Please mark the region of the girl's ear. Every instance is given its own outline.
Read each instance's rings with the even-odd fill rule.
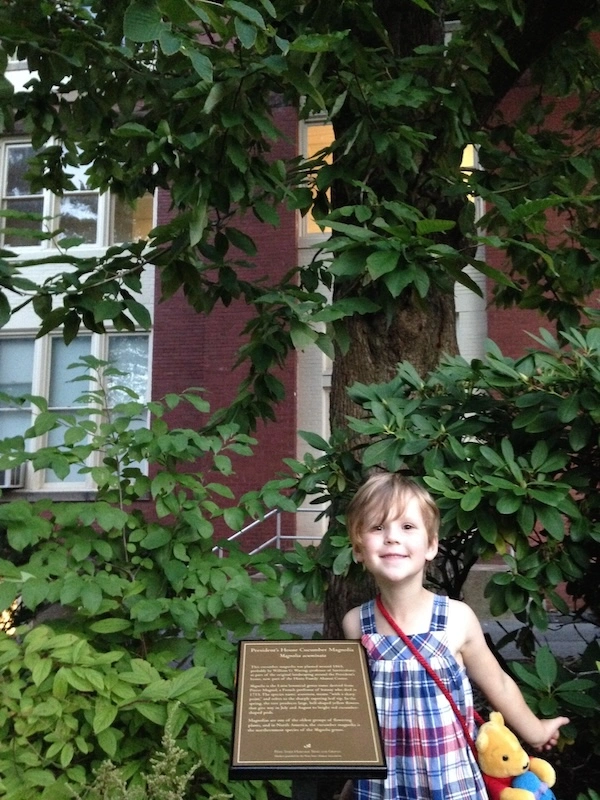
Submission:
[[[427,561],[433,561],[438,553],[439,545],[439,541],[437,535],[434,540],[428,546],[425,557]]]
[[[355,563],[361,563],[363,560],[360,545],[355,543],[352,547],[352,558]]]

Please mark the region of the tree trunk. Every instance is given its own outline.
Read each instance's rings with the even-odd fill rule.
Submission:
[[[380,383],[392,378],[400,361],[407,360],[423,375],[435,367],[443,354],[457,352],[454,299],[452,294],[433,290],[424,303],[411,298],[398,304],[394,317],[389,323],[382,313],[353,317],[349,323],[351,346],[346,354],[337,353],[333,366],[330,411],[332,429],[347,426],[346,416],[355,416],[357,410],[348,397],[347,388],[357,381],[365,383]],[[350,577],[330,575],[325,598],[323,636],[334,639],[343,638],[341,625],[344,614],[351,608],[371,598],[374,593],[374,585],[368,574],[355,569]]]
[[[456,319],[453,294],[441,292],[432,288],[425,301],[409,297],[398,301],[393,318],[389,322],[383,313],[353,316],[347,323],[351,344],[347,353],[336,352],[333,366],[330,405],[330,420],[332,429],[345,428],[347,424],[346,417],[355,415],[357,410],[352,404],[346,390],[356,382],[369,383],[380,383],[388,381],[395,375],[399,362],[408,360],[422,376],[434,368],[444,353],[456,354],[457,350],[456,333]]]

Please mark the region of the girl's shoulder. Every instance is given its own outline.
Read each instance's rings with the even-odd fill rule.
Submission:
[[[481,630],[481,626],[477,617],[469,605],[461,601],[450,599],[448,601],[448,608],[447,629],[449,634],[451,650],[455,653],[460,652],[468,640],[472,638],[474,634]]]
[[[458,625],[465,628],[469,628],[474,624],[479,625],[476,615],[471,607],[464,602],[450,598],[448,598],[448,604],[447,611],[449,628]]]
[[[346,639],[360,639],[362,635],[361,614],[361,606],[356,606],[348,611],[343,618],[342,625],[343,632]]]

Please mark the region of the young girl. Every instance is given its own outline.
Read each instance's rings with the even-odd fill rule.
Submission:
[[[492,707],[503,714],[506,724],[535,749],[548,749],[557,743],[559,728],[570,720],[564,717],[540,720],[528,708],[515,682],[504,672],[487,645],[480,625],[473,611],[464,603],[431,593],[423,585],[426,564],[434,559],[438,548],[439,511],[428,492],[416,484],[395,474],[384,473],[371,476],[352,499],[347,514],[347,527],[355,558],[373,575],[383,604],[398,626],[408,635],[449,689],[475,738],[473,699],[469,677],[482,690]],[[361,639],[367,653],[388,768],[386,780],[358,780],[354,790],[354,800],[485,800],[487,796],[482,777],[458,719],[444,695],[372,601],[348,611],[342,624],[346,638]]]

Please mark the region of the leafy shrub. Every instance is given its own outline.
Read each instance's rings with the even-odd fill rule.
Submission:
[[[193,765],[182,773],[181,764],[189,754],[177,745],[173,731],[173,712],[171,712],[167,721],[162,739],[162,750],[151,759],[151,768],[149,773],[144,775],[142,786],[128,787],[121,774],[110,760],[103,762],[95,773],[94,781],[85,791],[85,800],[184,800],[186,789],[199,765]],[[77,793],[74,800],[84,800]],[[175,705],[174,712],[179,708]]]
[[[600,677],[590,648],[578,664],[560,663],[547,649],[538,650],[535,630],[546,630],[553,613],[574,621],[584,615],[598,622],[598,565],[600,561],[600,328],[566,332],[561,343],[544,330],[537,341],[540,346],[517,360],[506,357],[490,342],[486,358],[468,363],[461,357],[449,357],[424,379],[407,363],[400,364],[395,378],[383,384],[355,385],[348,391],[357,408],[346,437],[337,432],[328,441],[309,433],[305,439],[324,455],[287,463],[298,476],[297,499],[326,503],[333,520],[327,538],[315,553],[297,550],[286,557],[292,584],[317,600],[337,576],[356,575],[344,526],[344,508],[366,473],[372,469],[404,471],[429,487],[442,512],[441,557],[432,578],[437,587],[458,598],[469,570],[477,559],[494,561],[498,570],[491,571],[486,593],[492,615],[512,613],[523,625],[503,639],[513,639],[531,664],[513,667],[531,706],[544,715],[567,713],[571,718],[560,757],[567,784],[580,791],[599,782],[597,744],[600,738]]]
[[[493,615],[511,612],[525,624],[541,629],[547,628],[549,608],[568,614],[575,609],[565,601],[564,586],[581,588],[577,612],[594,611],[590,575],[596,574],[600,552],[600,446],[596,430],[600,417],[600,328],[583,333],[575,331],[565,334],[566,347],[542,331],[539,348],[516,360],[506,357],[490,342],[486,358],[468,363],[460,357],[448,358],[424,379],[408,363],[399,364],[397,375],[388,383],[368,385],[356,384],[349,391],[359,413],[348,421],[351,432],[344,440],[335,435],[329,443],[308,433],[308,442],[325,453],[322,457],[288,462],[298,476],[298,497],[314,496],[316,501],[329,501],[338,522],[318,555],[319,567],[330,567],[336,575],[345,573],[351,566],[350,550],[343,529],[343,509],[367,470],[374,468],[403,471],[426,483],[442,511],[441,544],[454,559],[459,553],[467,569],[478,558],[497,558],[502,565],[486,587]],[[455,566],[458,581],[465,580],[461,564]],[[296,553],[291,562],[303,562]]]
[[[0,503],[0,525],[5,529],[4,557],[0,562],[0,608],[8,608],[18,596],[32,620],[13,636],[0,634],[0,683],[4,700],[0,713],[0,793],[9,800],[29,800],[32,794],[44,800],[68,797],[67,784],[77,790],[91,783],[91,774],[106,757],[115,762],[124,780],[139,781],[171,712],[175,734],[201,767],[193,778],[193,795],[200,798],[223,794],[244,800],[267,797],[266,784],[227,781],[235,640],[256,630],[263,637],[278,631],[285,608],[277,572],[269,553],[248,557],[232,546],[223,554],[215,549],[215,522],[221,520],[233,531],[265,509],[260,493],[250,493],[236,501],[225,483],[212,479],[211,472],[226,478],[233,472],[229,454],[250,455],[252,442],[232,425],[201,429],[209,407],[196,391],[145,405],[132,395],[112,408],[107,399],[106,380],[117,377],[111,369],[91,358],[84,361],[103,389],[83,394],[80,410],[65,416],[49,413],[42,398],[29,398],[40,412],[26,436],[0,442],[0,469],[30,460],[33,469],[50,469],[63,478],[72,470],[90,472],[97,486],[96,498],[88,502],[13,499]],[[164,416],[180,402],[188,402],[199,414],[198,430],[170,429]],[[64,429],[64,444],[27,452],[26,441],[60,426]],[[267,487],[269,502],[290,503]],[[101,452],[101,463],[89,465],[88,457]],[[151,424],[143,424],[150,411]]]

